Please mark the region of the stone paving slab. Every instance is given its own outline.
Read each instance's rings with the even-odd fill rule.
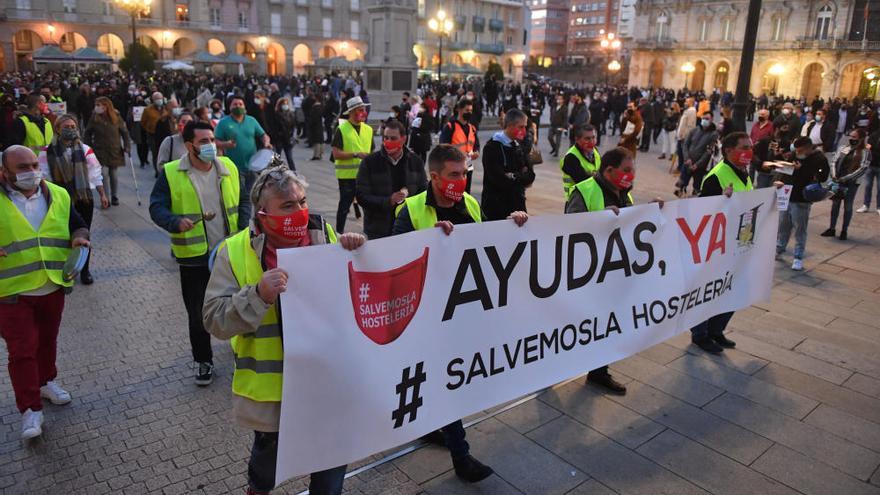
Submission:
[[[721,356],[708,356],[690,344],[687,332],[611,366],[614,376],[629,387],[628,396],[610,396],[578,379],[552,388],[467,430],[473,453],[499,473],[479,484],[467,485],[455,477],[447,450],[429,446],[350,477],[344,485],[346,494],[505,494],[509,493],[636,494],[741,493],[868,494],[880,491],[880,218],[875,214],[855,214],[847,243],[817,236],[828,225],[828,201],[812,206],[805,273],[791,272],[790,257],[774,266],[774,289],[770,301],[736,312],[730,334],[741,345]],[[206,389],[195,388],[177,267],[168,250],[167,235],[151,224],[146,204],[153,181],[151,171],[136,169],[143,205],[137,206],[129,172],[120,173],[121,206],[97,212],[93,229],[95,285],[76,288],[68,300],[59,341],[59,379],[75,397],[70,406],[47,406],[44,438],[25,446],[18,440],[20,420],[7,374],[0,374],[0,493],[243,494],[252,435],[231,425],[229,407],[232,365],[228,343],[215,341],[216,382]],[[310,151],[298,146],[293,152],[299,169],[310,180],[310,210],[334,221],[338,190],[331,163],[307,161]],[[639,153],[635,198],[638,203],[660,196],[670,200],[672,177],[654,153]],[[555,162],[537,168],[538,180],[528,192],[530,214],[562,212],[561,177]],[[284,483],[273,493],[298,494],[307,489],[307,476]],[[350,470],[380,459],[394,449],[351,464]],[[474,180],[474,195],[480,196],[483,172],[478,165]],[[362,223],[351,214],[347,230],[360,231]],[[469,418],[478,419],[501,410],[500,405]]]

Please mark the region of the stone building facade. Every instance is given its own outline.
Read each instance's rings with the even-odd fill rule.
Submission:
[[[880,78],[880,0],[764,0],[762,7],[750,87],[752,95],[775,94],[799,97],[877,97],[877,82]],[[695,90],[735,90],[748,8],[748,0],[639,0],[636,6],[633,50],[629,71],[630,85],[677,88],[688,87]],[[684,65],[693,66],[693,72],[683,72]]]

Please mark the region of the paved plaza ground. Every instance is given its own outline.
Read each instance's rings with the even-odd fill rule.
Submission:
[[[447,451],[430,445],[358,473],[346,480],[346,492],[354,494],[667,494],[880,494],[880,216],[875,212],[855,215],[847,243],[817,235],[828,226],[830,201],[812,208],[805,272],[791,272],[789,263],[776,263],[772,301],[737,312],[729,332],[738,347],[717,357],[700,352],[685,333],[611,366],[613,375],[628,385],[627,396],[611,396],[584,384],[583,376],[518,403],[469,418],[480,421],[467,430],[473,453],[498,473],[480,484],[466,486],[455,477]],[[43,438],[24,447],[19,439],[20,421],[7,373],[0,374],[0,492],[11,494],[90,494],[119,493],[210,494],[243,493],[252,432],[239,430],[230,422],[231,354],[228,343],[214,340],[216,380],[208,389],[195,387],[177,267],[170,254],[166,235],[148,220],[148,195],[153,183],[152,171],[136,169],[142,204],[138,207],[129,169],[120,170],[122,205],[97,213],[93,229],[95,285],[77,286],[68,300],[59,342],[59,381],[74,395],[71,405],[47,407]],[[333,218],[338,194],[331,163],[308,161],[310,151],[298,145],[294,159],[311,184],[308,195],[311,210]],[[537,167],[537,184],[527,192],[532,215],[562,212],[560,169],[541,144],[548,162]],[[639,154],[635,196],[638,203],[659,196],[671,201],[673,178],[655,151]],[[286,482],[276,493],[296,494],[305,490],[307,479]],[[353,470],[384,457],[389,451],[351,466]],[[473,191],[481,191],[479,166]]]

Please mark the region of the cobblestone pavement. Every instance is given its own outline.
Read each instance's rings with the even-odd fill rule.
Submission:
[[[498,474],[471,487],[456,480],[446,451],[430,446],[364,471],[345,481],[347,494],[467,493],[602,494],[610,493],[879,494],[880,485],[880,217],[875,213],[855,214],[848,243],[817,236],[828,225],[828,202],[813,209],[805,273],[792,272],[784,262],[777,263],[772,301],[738,312],[731,325],[737,349],[716,358],[693,350],[686,333],[611,366],[614,375],[628,384],[629,393],[622,397],[606,395],[577,379],[557,386],[468,429],[474,455],[492,466]],[[24,446],[19,439],[20,420],[6,372],[0,378],[0,491],[11,494],[195,493],[202,494],[243,493],[251,435],[232,426],[228,413],[232,367],[228,343],[215,341],[216,383],[205,389],[195,388],[177,270],[168,250],[167,237],[148,221],[147,205],[153,172],[136,168],[143,206],[137,205],[129,169],[121,171],[122,205],[97,214],[93,231],[95,285],[77,288],[68,300],[59,343],[59,380],[75,397],[69,406],[47,406],[43,439]],[[294,157],[311,183],[308,193],[312,210],[333,217],[337,195],[330,162],[310,162],[308,150],[297,146]],[[657,195],[671,200],[672,178],[654,152],[639,154],[636,201],[646,201]],[[543,148],[548,162],[538,168],[538,181],[528,194],[532,214],[562,211],[559,169]],[[287,482],[276,493],[299,493],[306,488],[306,479]],[[356,468],[382,457],[380,453],[351,467]],[[482,189],[479,169],[473,190]]]

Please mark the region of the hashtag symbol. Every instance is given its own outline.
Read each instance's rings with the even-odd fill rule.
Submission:
[[[366,283],[364,283],[360,285],[359,290],[359,298],[362,303],[366,302],[369,298],[370,285]]]
[[[419,393],[421,384],[426,381],[427,376],[423,369],[424,362],[419,362],[416,366],[413,376],[409,376],[411,367],[406,367],[402,372],[402,377],[401,382],[396,385],[396,392],[399,398],[399,407],[392,412],[392,420],[394,420],[394,428],[402,427],[405,415],[409,415],[408,422],[414,422],[417,416],[417,409],[423,405],[423,400]],[[407,402],[408,390],[412,388],[412,400]]]

